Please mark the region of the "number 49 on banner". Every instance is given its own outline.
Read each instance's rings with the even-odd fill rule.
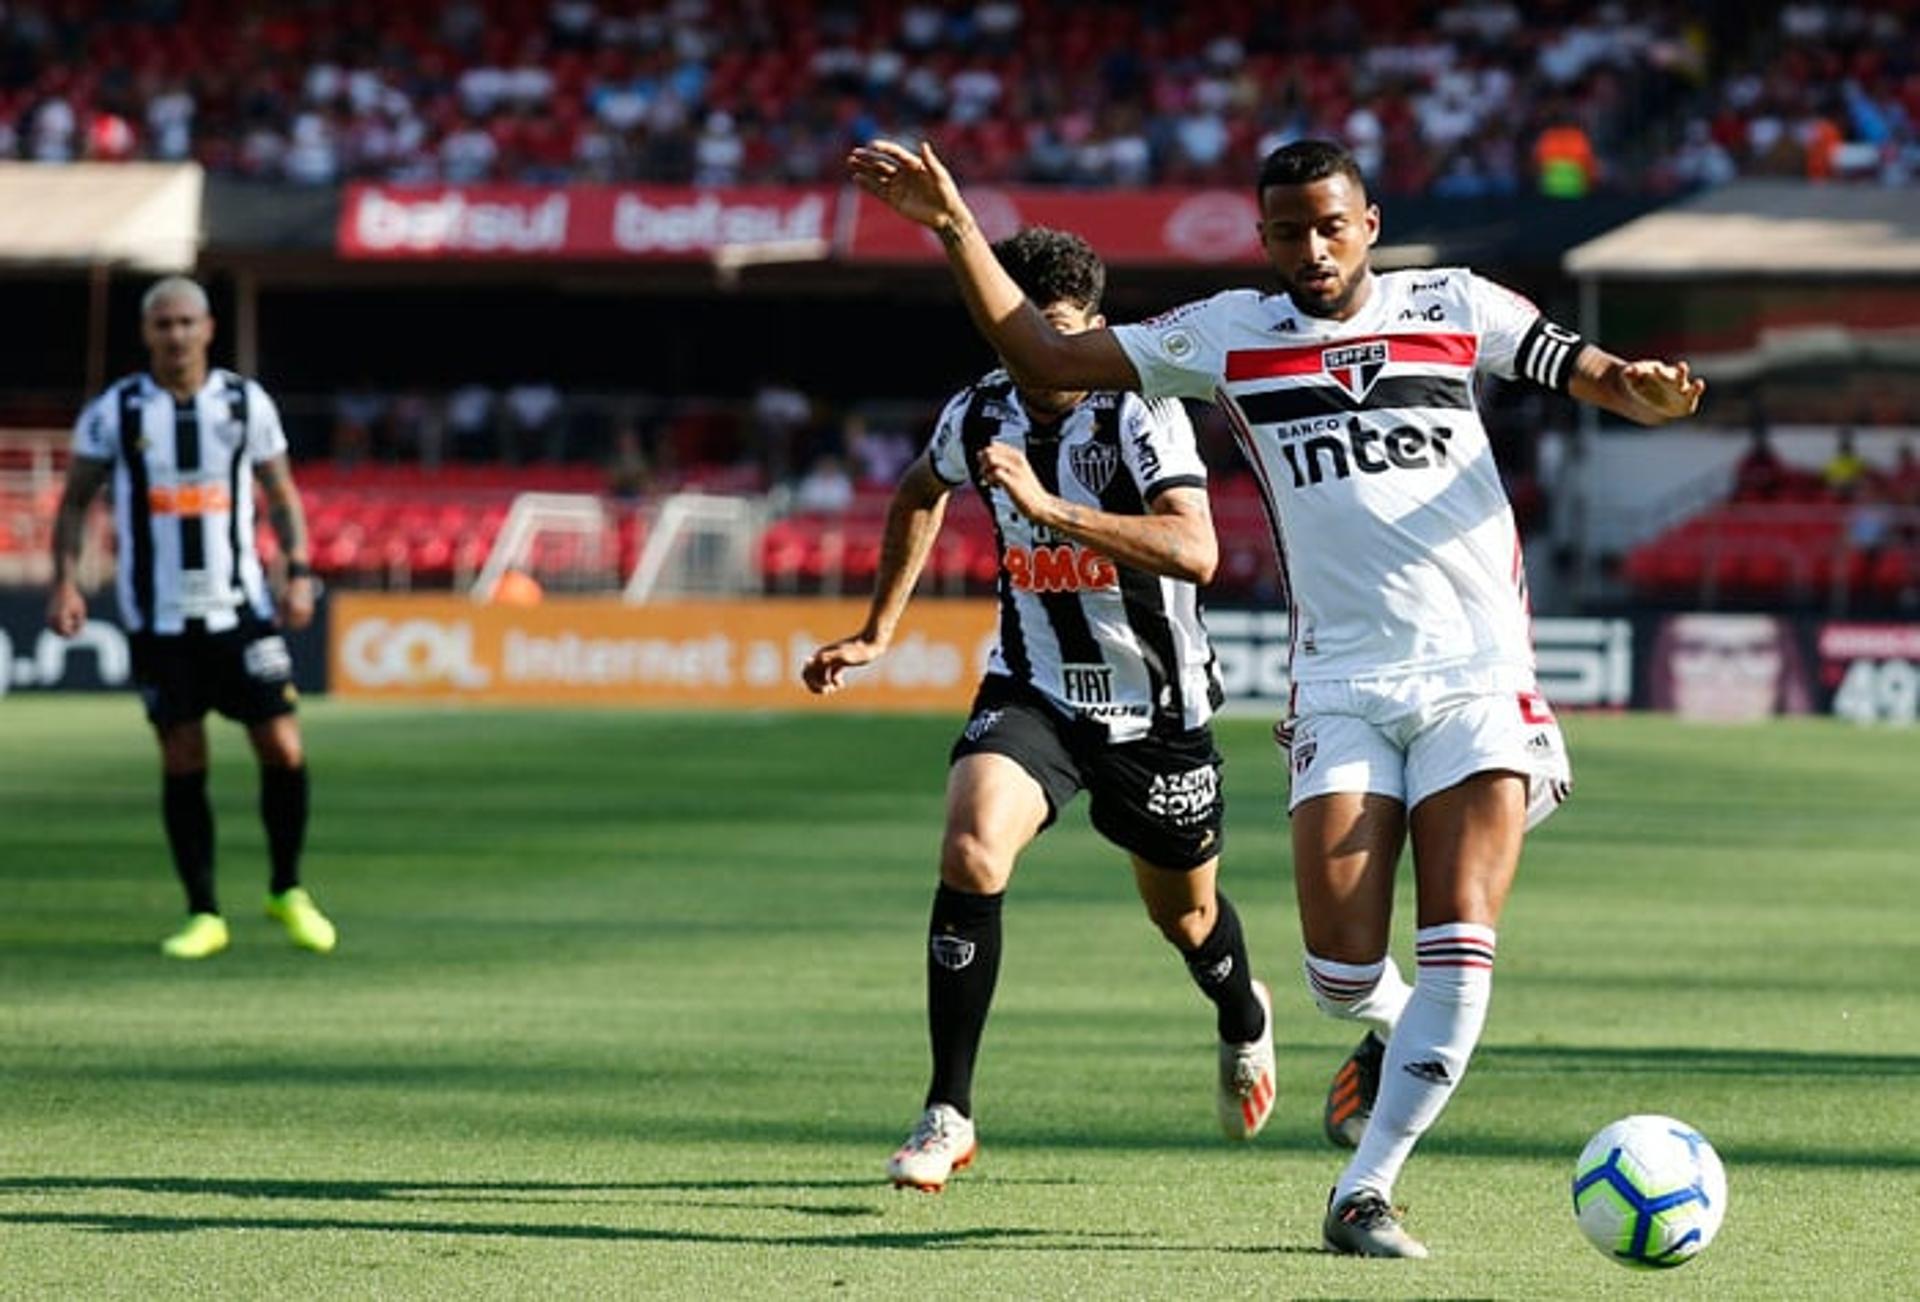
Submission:
[[[1860,723],[1889,723],[1897,725],[1913,725],[1920,710],[1920,664],[1904,659],[1856,659],[1850,663],[1834,697],[1833,714]]]

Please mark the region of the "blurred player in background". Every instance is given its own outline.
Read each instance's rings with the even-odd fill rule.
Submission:
[[[308,813],[308,778],[297,720],[291,656],[274,625],[275,610],[254,538],[253,485],[258,476],[287,565],[284,623],[297,630],[312,621],[315,597],[304,516],[288,463],[287,443],[274,402],[256,382],[208,365],[214,327],[206,294],[195,281],[175,276],[158,282],[142,298],[142,326],[151,369],[113,384],[81,413],[55,529],[48,625],[63,637],[77,634],[86,621],[86,603],[76,580],[88,506],[111,478],[118,560],[116,588],[133,655],[133,675],[159,741],[163,773],[163,822],[176,870],[186,892],[189,921],[162,943],[163,954],[198,960],[221,952],[230,941],[214,888],[214,821],[207,793],[208,747],[204,718],[210,708],[245,725],[260,766],[260,804],[272,865],[266,909],[297,946],[325,954],[335,946],[336,930],[300,885],[299,867]]]
[[[1131,857],[1137,889],[1153,922],[1182,955],[1197,986],[1217,1007],[1219,1120],[1230,1138],[1251,1139],[1270,1116],[1275,1089],[1269,996],[1251,974],[1239,918],[1215,884],[1223,825],[1218,756],[1208,725],[1221,693],[1196,589],[1212,577],[1218,554],[1196,440],[1181,404],[1119,393],[1020,386],[997,370],[949,401],[925,451],[905,472],[892,500],[868,623],[856,634],[819,648],[802,671],[809,691],[828,694],[887,651],[941,525],[949,492],[970,481],[991,511],[1000,555],[998,644],[950,763],[945,827],[926,966],[933,1072],[921,1119],[888,1165],[894,1184],[937,1191],[975,1156],[971,1079],[1001,960],[1001,904],[1018,856],[1082,788],[1089,790],[1093,827]],[[1031,228],[995,247],[1015,282],[1053,328],[1071,333],[1099,326],[1105,268],[1085,241],[1065,233]]]
[[[1177,308],[1145,324],[1064,334],[1035,308],[1001,266],[934,150],[879,141],[850,155],[849,170],[862,187],[939,235],[973,317],[1019,384],[1061,389],[1126,390],[1219,402],[1263,489],[1291,599],[1293,703],[1277,734],[1289,753],[1294,864],[1310,990],[1323,1011],[1374,1028],[1336,1078],[1325,1117],[1330,1138],[1359,1148],[1332,1190],[1322,1230],[1330,1251],[1380,1257],[1426,1257],[1390,1202],[1395,1182],[1418,1138],[1435,1122],[1462,1076],[1487,1014],[1499,916],[1515,874],[1525,832],[1563,798],[1571,780],[1558,726],[1536,687],[1520,541],[1472,393],[1477,372],[1528,380],[1650,426],[1692,413],[1704,388],[1683,363],[1626,362],[1545,319],[1530,301],[1460,268],[1373,274],[1369,256],[1381,223],[1352,155],[1329,141],[1298,141],[1271,153],[1257,181],[1261,238],[1281,291],[1235,290]],[[1416,982],[1409,988],[1388,955],[1394,870],[1410,835],[1417,885]]]

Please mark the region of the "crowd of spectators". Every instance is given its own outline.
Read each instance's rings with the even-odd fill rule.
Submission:
[[[1076,185],[1243,184],[1267,148],[1310,133],[1345,139],[1384,193],[1483,196],[1534,190],[1573,198],[1596,189],[1676,190],[1756,173],[1907,181],[1920,161],[1920,5],[1627,0],[1606,4],[1469,0],[1463,3],[1025,0],[347,0],[24,0],[0,5],[0,159],[197,159],[216,172],[283,181],[797,183],[835,180],[844,148],[874,134],[935,137],[971,180]]]

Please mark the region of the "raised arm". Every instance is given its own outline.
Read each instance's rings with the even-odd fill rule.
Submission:
[[[284,619],[287,626],[296,630],[306,627],[312,620],[316,595],[307,526],[302,505],[291,471],[289,458],[283,453],[260,462],[255,472],[267,499],[269,520],[286,558],[288,579],[284,596]]]
[[[1705,389],[1705,381],[1691,376],[1688,362],[1673,364],[1652,360],[1628,362],[1590,343],[1581,348],[1567,390],[1577,400],[1593,404],[1641,425],[1657,426],[1696,412]]]
[[[71,459],[54,526],[52,548],[52,581],[46,616],[48,627],[65,638],[78,635],[86,621],[86,601],[78,586],[77,573],[82,554],[86,516],[91,503],[105,483],[111,471],[111,462],[77,455]]]
[[[888,649],[941,527],[951,486],[938,477],[924,453],[909,466],[890,501],[874,588],[865,625],[858,633],[817,648],[802,670],[802,679],[810,693],[827,695],[844,687],[846,671],[875,661]]]
[[[901,215],[930,229],[940,239],[966,305],[978,329],[1002,359],[1015,380],[1024,387],[1057,390],[1137,390],[1141,383],[1131,361],[1108,330],[1099,329],[1068,335],[1057,331],[1025,296],[1001,265],[946,168],[926,142],[917,153],[884,138],[851,151],[846,164],[853,181]]]
[[[1158,494],[1148,506],[1149,515],[1121,515],[1070,502],[1044,490],[1024,453],[1006,444],[990,443],[980,450],[980,465],[984,482],[1005,488],[1019,510],[1035,523],[1097,549],[1118,564],[1203,585],[1211,580],[1218,564],[1218,546],[1206,491],[1195,487],[1174,487]]]

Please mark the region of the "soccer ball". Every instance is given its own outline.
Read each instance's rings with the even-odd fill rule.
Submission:
[[[1724,1170],[1715,1150],[1695,1128],[1666,1116],[1636,1115],[1614,1122],[1596,1133],[1579,1156],[1572,1184],[1573,1207],[1580,1229],[1599,1251],[1616,1261],[1634,1268],[1671,1268],[1688,1262],[1709,1244],[1722,1224],[1727,1200]]]

